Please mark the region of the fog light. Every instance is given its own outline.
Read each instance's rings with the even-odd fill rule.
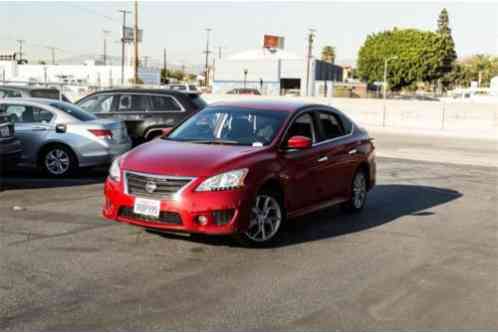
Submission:
[[[201,215],[197,217],[197,223],[201,225],[206,225],[208,221],[208,218],[205,216]]]
[[[211,212],[214,220],[215,225],[224,225],[230,223],[234,215],[235,210],[233,209],[229,209],[227,210],[223,210]]]

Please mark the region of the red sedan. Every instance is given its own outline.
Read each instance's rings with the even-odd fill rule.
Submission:
[[[375,184],[376,169],[374,147],[366,131],[355,124],[343,113],[331,107],[294,102],[252,101],[219,103],[211,105],[179,125],[166,135],[136,148],[114,161],[105,185],[106,200],[103,213],[106,218],[147,228],[192,233],[235,235],[240,239],[253,244],[263,244],[274,240],[285,220],[340,203],[346,210],[356,212],[363,209],[369,191]]]

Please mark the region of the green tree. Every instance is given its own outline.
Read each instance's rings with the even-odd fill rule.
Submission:
[[[368,36],[365,42],[359,51],[357,67],[360,78],[370,83],[377,81],[383,81],[384,65],[384,60],[395,56],[398,58],[389,60],[388,67],[388,81],[389,85],[392,89],[397,90],[407,87],[414,87],[418,81],[433,82],[441,77],[442,68],[442,60],[445,54],[443,49],[440,46],[442,37],[436,33],[428,31],[422,31],[414,29],[400,29],[394,28],[393,30],[372,34]]]
[[[449,18],[448,11],[444,7],[440,13],[438,18],[437,25],[437,32],[441,38],[439,39],[438,48],[442,49],[443,55],[440,68],[441,70],[442,83],[445,88],[449,86],[451,83],[447,76],[453,69],[455,61],[457,58],[454,41],[451,34],[451,30],[449,26]]]
[[[168,83],[169,78],[173,78],[179,81],[183,81],[189,78],[188,73],[187,73],[182,70],[173,70],[167,69],[165,72],[165,69],[161,69],[160,75],[161,77],[161,82]]]
[[[321,53],[321,59],[326,62],[334,64],[335,62],[336,55],[335,51],[335,47],[331,46],[324,46]]]
[[[498,76],[498,57],[494,57],[489,55],[479,54],[457,61],[454,66],[452,71],[447,76],[454,87],[469,87],[472,81],[480,82],[481,87],[489,87],[490,81],[493,77]]]

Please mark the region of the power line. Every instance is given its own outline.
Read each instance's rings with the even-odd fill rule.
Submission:
[[[96,10],[82,6],[74,4],[75,3],[66,2],[65,5],[83,10],[96,16],[98,16],[110,21],[121,23],[120,22],[119,20],[107,15],[103,14]]]

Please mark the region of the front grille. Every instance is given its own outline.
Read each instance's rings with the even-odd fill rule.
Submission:
[[[191,177],[182,177],[164,176],[145,174],[130,172],[125,172],[126,184],[126,190],[127,194],[141,197],[157,199],[166,199],[172,196],[193,180]]]
[[[127,207],[121,207],[119,211],[119,216],[131,219],[135,219],[140,220],[146,222],[150,222],[166,224],[182,225],[182,221],[181,217],[178,213],[170,212],[163,212],[165,211],[160,212],[160,216],[157,218],[134,213],[133,208]]]

